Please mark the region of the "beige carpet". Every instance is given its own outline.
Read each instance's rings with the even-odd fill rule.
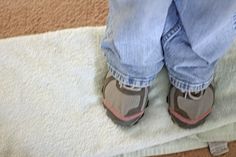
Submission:
[[[76,27],[85,26],[89,26],[104,25],[107,13],[107,1],[101,0],[40,0],[0,0],[0,38],[4,38],[22,35],[33,34],[62,29]],[[198,150],[180,153],[162,156],[165,157],[210,157],[210,155],[207,148]],[[232,157],[236,156],[236,141],[229,144],[230,152],[223,157]]]

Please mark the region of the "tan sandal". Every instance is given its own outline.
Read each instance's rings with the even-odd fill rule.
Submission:
[[[112,120],[114,122],[117,124],[124,126],[131,126],[135,124],[141,119],[144,114],[144,110],[148,105],[148,91],[149,91],[148,87],[142,88],[130,87],[122,84],[113,77],[110,72],[108,72],[102,89],[103,97],[103,103],[104,107],[107,109],[107,114]]]
[[[171,116],[173,121],[177,123],[180,127],[185,128],[194,128],[204,123],[209,114],[212,112],[212,108],[214,101],[214,90],[212,85],[211,84],[208,88],[202,91],[196,93],[194,92],[182,92],[178,89],[173,86],[171,86],[167,101],[168,101],[169,107],[168,111]]]

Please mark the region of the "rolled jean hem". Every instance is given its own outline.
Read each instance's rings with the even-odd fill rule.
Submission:
[[[183,92],[196,92],[201,91],[205,89],[210,85],[213,80],[213,76],[211,76],[211,78],[207,81],[202,83],[198,83],[196,84],[181,80],[175,77],[171,74],[169,74],[169,79],[172,85],[175,86],[175,87]]]
[[[134,87],[139,87],[141,88],[150,86],[153,80],[156,78],[157,74],[153,75],[153,76],[148,78],[148,79],[132,78],[130,78],[130,77],[123,74],[113,67],[108,63],[107,63],[109,71],[111,72],[113,77],[120,82],[125,85],[131,86]]]

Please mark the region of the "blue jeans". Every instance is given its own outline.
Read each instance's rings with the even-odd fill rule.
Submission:
[[[107,59],[108,66],[114,77],[122,83],[126,85],[137,87],[142,87],[149,86],[152,80],[154,80],[164,64],[168,71],[170,82],[177,88],[183,91],[199,91],[207,88],[212,81],[214,73],[215,66],[218,60],[231,46],[236,36],[236,0],[109,0],[109,12],[105,36],[101,45],[103,51]]]

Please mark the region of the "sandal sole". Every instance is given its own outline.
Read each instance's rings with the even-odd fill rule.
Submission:
[[[173,122],[179,126],[180,127],[186,129],[192,129],[204,124],[207,118],[210,114],[209,114],[203,119],[192,125],[187,124],[183,122],[171,114],[170,109],[168,109],[168,112]],[[169,99],[167,95],[167,102],[169,105]]]
[[[109,118],[116,124],[123,126],[128,127],[136,125],[139,121],[144,115],[144,113],[139,117],[133,120],[129,121],[126,122],[121,120],[115,116],[114,115],[111,111],[108,110],[104,104],[103,103],[103,107],[106,109],[106,113]],[[146,109],[149,105],[149,100],[148,100],[145,107]]]
[[[203,119],[192,125],[187,124],[181,121],[172,115],[168,109],[169,114],[171,117],[172,121],[180,127],[186,129],[192,129],[204,124],[206,120],[209,115],[209,114]]]

